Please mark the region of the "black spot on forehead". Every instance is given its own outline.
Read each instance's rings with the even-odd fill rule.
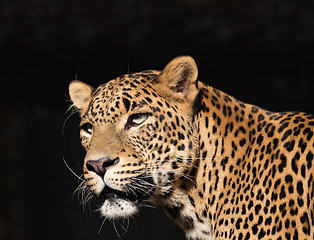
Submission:
[[[123,97],[123,102],[127,112],[129,111],[131,103],[130,102],[128,99]]]
[[[108,116],[115,111],[108,112],[108,109],[117,109],[122,106],[118,103],[121,102],[125,108],[127,112],[132,108],[133,109],[136,107],[141,107],[148,104],[147,100],[142,100],[138,102],[134,101],[137,97],[143,96],[143,98],[152,94],[156,96],[156,94],[150,83],[161,73],[157,71],[150,70],[148,71],[123,75],[116,78],[98,87],[93,93],[93,98],[90,104],[90,111],[93,116],[100,115],[100,117]],[[101,112],[99,115],[99,110]]]

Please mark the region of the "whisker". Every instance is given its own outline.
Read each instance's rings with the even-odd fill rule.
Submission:
[[[130,71],[130,63],[128,63],[128,68],[127,72],[129,75]]]
[[[64,163],[69,170],[79,179],[83,181],[85,180],[83,179],[76,174],[69,166],[66,161],[64,157],[63,158]]]
[[[65,126],[69,118],[76,113],[80,111],[77,110],[73,110],[65,120],[62,127],[62,135],[63,137],[64,133]],[[73,109],[74,106],[73,105],[69,107],[69,108],[66,112],[66,113],[72,109]]]
[[[107,218],[105,216],[104,220],[103,220],[101,225],[98,231],[98,235],[99,235],[104,224]]]
[[[74,80],[78,80],[78,74],[80,70],[80,68],[78,68],[76,73],[75,78]]]
[[[151,205],[145,204],[140,204],[140,207],[145,207],[149,208],[158,209],[156,207]]]
[[[152,82],[158,78],[159,76],[158,74],[157,76],[153,78],[144,85],[142,85],[140,89],[139,89],[135,95],[138,93],[139,93],[139,91],[147,86]]]
[[[80,191],[85,187],[87,187],[85,185],[86,181],[84,180],[82,180],[77,187],[72,193],[72,195],[76,195],[75,194]]]
[[[183,166],[190,166],[190,165],[198,169],[200,167],[196,165],[191,162],[187,162],[189,163],[183,164]],[[183,160],[200,160],[203,158],[180,158]],[[154,160],[149,160],[151,161],[146,161],[145,164],[155,164],[158,162]],[[172,158],[167,161],[167,162],[171,162],[175,157]],[[142,170],[141,168],[140,170],[136,170],[139,172]],[[143,170],[147,170],[145,169],[143,167]],[[161,159],[160,161],[162,161]]]
[[[118,232],[114,221],[113,220],[113,225],[116,233],[119,239],[122,239],[119,233]]]
[[[125,219],[127,220],[127,226],[125,228],[122,226],[121,226],[125,231],[122,235],[122,236],[125,235],[128,230],[129,226],[129,218]]]
[[[128,194],[129,192],[127,191],[131,191],[137,198],[137,195],[135,191],[131,188],[126,187],[126,190]]]

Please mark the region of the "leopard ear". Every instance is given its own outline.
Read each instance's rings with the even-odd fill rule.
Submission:
[[[69,92],[71,100],[72,101],[74,106],[79,110],[81,116],[85,113],[91,100],[93,89],[91,86],[80,81],[75,80],[71,82],[69,86]]]
[[[162,72],[161,76],[159,77],[158,82],[164,87],[163,91],[168,92],[172,97],[181,99],[187,102],[193,101],[198,92],[197,85],[197,81],[198,71],[197,66],[193,58],[189,56],[179,56],[169,62]]]

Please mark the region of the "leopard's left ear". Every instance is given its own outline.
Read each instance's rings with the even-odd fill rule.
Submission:
[[[80,81],[75,80],[71,82],[69,86],[69,92],[71,100],[72,101],[74,106],[79,110],[80,114],[80,116],[83,116],[85,112],[86,112],[92,97],[93,88],[87,84],[84,83]]]
[[[189,56],[179,56],[169,62],[162,72],[162,73],[159,77],[157,82],[162,86],[162,91],[170,97],[183,100],[189,103],[193,102],[198,92],[197,85],[198,69],[196,64],[193,58]]]

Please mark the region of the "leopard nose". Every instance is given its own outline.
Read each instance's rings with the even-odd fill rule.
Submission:
[[[104,157],[97,160],[89,160],[86,162],[86,166],[88,170],[94,172],[98,175],[103,178],[107,169],[111,166],[112,166],[118,163],[119,162],[119,158],[112,159],[107,157]]]

